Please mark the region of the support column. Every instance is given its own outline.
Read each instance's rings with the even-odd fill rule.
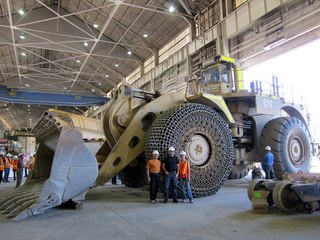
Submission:
[[[156,50],[154,52],[154,67],[157,67],[159,64],[159,52],[160,51]],[[155,92],[156,88],[155,90],[155,81],[153,77],[150,82],[150,90],[153,92]]]
[[[196,39],[196,25],[194,20],[189,20],[190,28],[190,39],[191,37],[190,41],[191,40],[190,42]]]

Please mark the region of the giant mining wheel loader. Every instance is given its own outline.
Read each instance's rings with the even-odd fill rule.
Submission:
[[[97,179],[97,184],[103,184],[116,174],[120,173],[120,177],[127,186],[139,186],[146,182],[144,172],[146,159],[150,158],[153,150],[157,149],[160,153],[160,159],[163,159],[169,146],[173,146],[178,151],[186,151],[191,163],[191,183],[194,194],[199,197],[214,194],[223,184],[227,178],[236,179],[244,177],[248,173],[251,163],[261,160],[265,153],[264,147],[269,144],[272,148],[275,159],[275,175],[280,178],[284,173],[294,173],[300,171],[307,172],[310,168],[312,153],[311,135],[308,129],[308,116],[305,106],[287,102],[279,94],[278,79],[274,77],[269,91],[263,90],[263,82],[255,81],[249,83],[249,89],[245,89],[246,82],[242,79],[242,71],[234,59],[224,56],[218,56],[201,64],[201,78],[187,80],[187,87],[185,93],[173,92],[161,95],[134,89],[127,85],[122,85],[112,93],[112,97],[108,104],[103,122],[104,130],[107,140],[96,155],[97,159],[103,163]],[[136,105],[135,99],[141,99],[140,104]]]
[[[200,78],[188,79],[185,93],[173,92],[162,94],[134,89],[125,83],[112,91],[111,98],[105,106],[105,113],[102,124],[106,140],[94,157],[83,143],[83,135],[102,132],[95,120],[67,113],[55,112],[46,112],[32,130],[40,143],[34,172],[23,186],[0,198],[0,209],[10,217],[20,219],[41,213],[48,209],[69,201],[83,200],[89,187],[103,185],[117,174],[126,185],[133,187],[145,185],[145,171],[146,159],[150,158],[154,149],[160,151],[160,159],[164,158],[170,145],[178,151],[185,150],[191,162],[191,184],[194,195],[198,197],[215,194],[228,178],[236,179],[244,177],[248,172],[251,163],[261,159],[265,153],[265,145],[271,145],[275,159],[275,173],[278,178],[285,173],[306,172],[310,169],[312,146],[305,106],[286,102],[280,95],[277,80],[273,79],[272,91],[267,92],[262,89],[262,84],[257,81],[249,83],[249,89],[245,89],[246,85],[242,77],[242,72],[233,58],[218,56],[202,64]]]

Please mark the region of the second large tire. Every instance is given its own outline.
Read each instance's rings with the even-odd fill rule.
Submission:
[[[167,153],[169,146],[173,146],[177,151],[177,155],[182,150],[186,151],[190,160],[191,172],[191,184],[194,196],[199,197],[211,195],[217,192],[227,179],[230,173],[232,164],[234,157],[234,151],[231,133],[228,125],[218,113],[209,107],[203,105],[191,103],[181,104],[166,111],[157,119],[147,135],[145,147],[145,151],[146,157],[151,156],[153,150],[158,150],[160,153],[160,159],[163,159]]]
[[[146,177],[146,165],[144,157],[142,153],[140,156],[122,170],[118,175],[118,176],[121,181],[121,183],[129,187],[136,188],[144,187],[145,186],[147,182]]]
[[[260,144],[260,152],[263,158],[266,151],[264,149],[267,145],[271,146],[272,152],[275,158],[274,166],[275,176],[281,180],[283,174],[292,173],[296,173],[300,171],[305,172],[309,172],[311,165],[312,155],[311,136],[307,127],[302,121],[294,117],[279,117],[268,122],[262,130]]]

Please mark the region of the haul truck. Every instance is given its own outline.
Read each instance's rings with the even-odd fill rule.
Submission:
[[[126,83],[113,90],[111,98],[108,102],[102,125],[106,140],[94,158],[86,151],[79,133],[90,127],[90,125],[79,127],[76,117],[70,114],[57,114],[47,113],[34,128],[33,132],[40,142],[36,171],[23,187],[19,188],[1,201],[0,206],[10,216],[18,219],[37,214],[71,199],[82,197],[91,185],[103,185],[115,175],[120,173],[122,181],[129,186],[138,186],[145,183],[144,171],[146,159],[150,158],[153,150],[157,149],[160,153],[160,159],[163,159],[170,145],[178,151],[185,150],[191,162],[191,184],[194,195],[198,197],[215,194],[228,178],[237,179],[245,176],[248,172],[250,164],[262,158],[265,153],[265,145],[271,146],[275,159],[275,173],[278,178],[285,173],[306,172],[310,169],[312,150],[311,136],[308,127],[307,111],[304,106],[286,102],[279,94],[277,79],[273,79],[272,91],[264,92],[259,81],[251,82],[249,89],[245,89],[242,72],[235,60],[225,56],[217,56],[201,65],[201,77],[197,79],[188,79],[185,93],[174,92],[162,94],[133,89]],[[97,162],[101,167],[97,174]],[[16,199],[8,203],[12,195]],[[141,100],[137,107],[135,99]],[[64,155],[64,150],[70,155]],[[31,194],[24,198],[24,194]],[[37,187],[33,188],[35,182]]]

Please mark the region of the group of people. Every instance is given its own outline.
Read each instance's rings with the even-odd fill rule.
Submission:
[[[164,174],[165,184],[164,192],[163,193],[164,203],[168,203],[170,184],[172,184],[173,198],[173,203],[178,203],[177,189],[178,187],[178,178],[180,185],[180,189],[182,196],[182,202],[186,202],[186,197],[188,197],[190,203],[193,203],[193,198],[191,189],[190,184],[190,165],[187,156],[186,152],[182,151],[180,153],[179,158],[175,155],[175,151],[174,147],[169,147],[168,151],[168,155],[164,158],[162,162],[159,159],[159,152],[155,149],[152,154],[152,159],[147,162],[147,178],[150,184],[150,200],[153,204],[157,202],[157,195],[159,188],[160,179],[162,174]]]
[[[159,159],[159,151],[154,150],[152,154],[152,158],[147,163],[147,178],[149,182],[150,186],[150,200],[153,204],[157,202],[157,192],[158,194],[160,180],[162,175],[164,175],[165,185],[163,195],[164,203],[168,203],[169,192],[170,188],[170,184],[172,184],[173,200],[174,203],[178,203],[177,189],[178,187],[178,180],[179,178],[180,190],[182,197],[182,202],[185,202],[188,197],[190,203],[193,203],[193,197],[191,188],[190,183],[190,165],[187,156],[186,152],[182,151],[180,153],[179,158],[175,155],[175,151],[174,147],[169,147],[167,156],[163,159],[162,163]],[[262,168],[266,175],[266,179],[274,179],[274,171],[273,167],[274,161],[274,156],[271,151],[270,145],[265,147],[266,152],[265,156],[262,162]],[[252,172],[252,178],[262,178],[262,174],[260,170],[255,167]]]
[[[21,153],[21,154],[13,156],[9,153],[5,154],[4,152],[0,152],[0,185],[2,181],[4,183],[10,182],[9,180],[9,176],[11,167],[12,167],[13,175],[13,180],[16,180],[16,187],[19,187],[21,184],[23,176],[23,171],[24,173],[24,177],[28,177],[28,171],[30,171],[32,167],[32,161],[27,159],[24,154]]]

